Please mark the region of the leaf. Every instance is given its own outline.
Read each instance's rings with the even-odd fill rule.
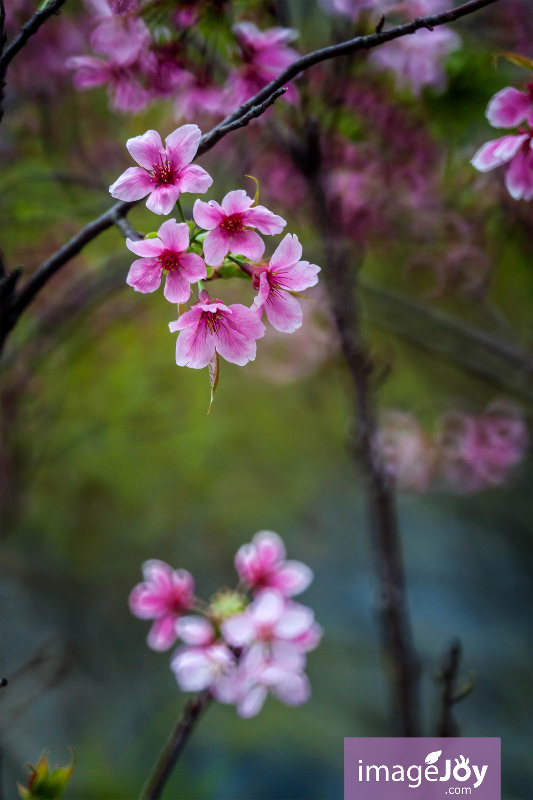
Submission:
[[[434,764],[442,754],[442,749],[437,751],[432,752],[426,757],[425,762],[427,764]]]
[[[158,238],[158,233],[156,232],[148,232],[144,237],[145,240],[148,239]]]
[[[245,175],[245,177],[247,177],[254,181],[256,185],[256,190],[252,207],[257,206],[259,197],[259,181],[253,176],[249,175]]]
[[[211,395],[210,402],[207,414],[209,414],[211,409],[214,398],[215,393],[218,385],[219,375],[219,357],[217,352],[215,350],[215,353],[208,365],[208,369],[209,373],[211,388]]]
[[[533,70],[533,59],[527,57],[517,53],[502,51],[495,52],[493,58],[495,66],[499,57],[504,58],[517,67],[524,68],[528,70]]]

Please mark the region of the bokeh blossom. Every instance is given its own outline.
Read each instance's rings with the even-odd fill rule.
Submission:
[[[199,302],[169,325],[171,332],[180,331],[176,348],[176,363],[180,366],[187,366],[197,369],[206,367],[217,352],[228,361],[242,366],[256,358],[256,340],[264,335],[265,327],[252,310],[240,303],[227,306],[217,299],[210,299],[207,291],[201,291]]]
[[[154,559],[143,563],[143,572],[144,582],[136,586],[131,593],[129,599],[130,610],[136,616],[142,619],[153,619],[154,622],[149,632],[147,642],[149,647],[158,651],[168,650],[175,642],[177,638],[176,621],[191,608],[193,601],[194,581],[190,573],[185,570],[173,570],[169,565],[162,561]]]
[[[164,295],[170,302],[179,304],[184,303],[189,299],[191,292],[191,284],[206,277],[206,267],[202,258],[194,253],[188,253],[189,243],[189,229],[186,223],[177,223],[173,218],[163,223],[158,230],[158,237],[137,241],[126,239],[126,244],[129,250],[141,257],[132,263],[126,282],[137,291],[144,293],[153,292],[160,286],[163,272],[167,272]]]
[[[274,588],[287,598],[303,592],[312,581],[313,575],[309,567],[299,561],[286,561],[284,543],[278,535],[270,531],[261,531],[254,536],[251,543],[241,546],[235,557],[235,566],[241,580],[248,589],[255,593],[266,588]]]
[[[213,200],[206,202],[197,199],[193,208],[193,219],[200,228],[210,231],[203,242],[205,260],[208,265],[215,266],[221,263],[228,252],[242,255],[252,260],[260,259],[264,253],[265,245],[260,236],[251,228],[256,228],[263,234],[272,235],[280,233],[286,224],[285,220],[262,206],[253,206],[253,198],[248,197],[244,190],[234,190],[225,195],[221,205]]]
[[[375,449],[382,463],[385,474],[402,490],[421,492],[427,489],[433,476],[433,468],[435,460],[435,449],[430,438],[424,431],[416,419],[410,414],[399,411],[389,411],[384,417],[379,427],[375,443]]]
[[[149,195],[146,205],[149,210],[162,215],[170,213],[182,192],[205,193],[212,183],[212,179],[203,168],[190,163],[196,154],[200,142],[201,132],[197,125],[190,124],[182,126],[166,137],[164,149],[158,132],[151,130],[126,142],[127,149],[140,166],[128,168],[108,189],[114,198],[126,201],[134,201]]]

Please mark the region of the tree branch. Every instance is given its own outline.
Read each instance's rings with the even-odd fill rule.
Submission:
[[[459,736],[459,730],[452,714],[452,707],[455,701],[454,697],[462,650],[460,641],[456,640],[451,645],[449,649],[445,654],[442,660],[441,671],[438,678],[442,684],[441,703],[436,736],[440,737],[455,737]]]
[[[208,133],[201,138],[196,158],[209,150],[228,133],[246,125],[253,119],[260,116],[283,92],[284,85],[300,73],[321,62],[364,49],[370,49],[397,38],[414,33],[421,28],[431,29],[474,12],[499,0],[472,0],[456,8],[439,14],[417,19],[389,30],[354,39],[307,54],[293,63],[276,78]],[[23,312],[41,289],[60,268],[81,251],[83,247],[105,230],[117,224],[140,200],[128,203],[121,201],[113,206],[105,213],[91,222],[44,263],[12,299],[1,307],[2,317],[0,325],[0,353],[8,335]],[[29,26],[35,18],[47,11],[49,16],[67,0],[53,0],[42,11],[37,13],[24,27]],[[22,35],[22,31],[4,54],[3,61],[11,51]],[[25,35],[27,39],[35,30]],[[24,41],[17,49],[23,46]]]
[[[192,699],[187,701],[184,708],[183,714],[160,754],[151,775],[141,793],[139,800],[158,800],[161,795],[175,765],[193,731],[196,724],[201,714],[212,699],[209,690],[205,690]]]
[[[22,27],[19,33],[9,46],[4,50],[5,38],[5,13],[3,0],[0,7],[0,123],[3,117],[3,102],[6,79],[7,68],[17,53],[25,46],[28,41],[52,15],[56,14],[67,0],[51,0],[42,8],[35,13]]]

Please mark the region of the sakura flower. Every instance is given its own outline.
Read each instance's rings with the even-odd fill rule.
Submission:
[[[94,52],[108,56],[118,65],[127,65],[133,63],[139,56],[142,50],[149,47],[151,40],[151,34],[143,20],[138,16],[139,8],[136,0],[96,0],[93,4],[99,23],[90,36],[90,43]]]
[[[126,244],[130,251],[142,257],[132,263],[126,282],[137,291],[147,293],[155,291],[160,285],[163,272],[167,271],[164,295],[170,302],[179,304],[184,303],[189,299],[191,292],[190,284],[206,277],[206,269],[204,261],[199,255],[187,252],[189,245],[189,229],[186,223],[176,223],[175,218],[163,222],[158,231],[158,237],[139,241],[134,241],[128,238]]]
[[[306,648],[301,646],[302,640],[306,645],[320,638],[310,635],[310,631],[315,628],[314,615],[311,609],[292,601],[287,601],[281,593],[274,589],[264,589],[242,613],[234,615],[224,620],[221,626],[223,636],[229,644],[235,647],[247,646],[255,642],[261,642],[267,650],[274,642],[283,642],[291,645],[301,653]]]
[[[285,561],[285,549],[281,538],[275,533],[268,531],[261,531],[254,536],[251,543],[241,546],[235,557],[235,566],[241,580],[245,586],[254,592],[261,591],[266,588],[274,588],[287,598],[302,592],[309,586],[314,576],[310,568],[298,561]]]
[[[188,124],[180,127],[166,137],[164,149],[159,134],[153,130],[128,140],[126,146],[132,156],[140,166],[128,168],[109,189],[113,197],[127,201],[135,201],[149,195],[146,205],[148,209],[157,214],[169,214],[181,193],[186,192],[204,193],[211,185],[213,180],[204,169],[191,163],[197,151],[201,136],[201,130],[195,124]]]
[[[242,304],[224,305],[219,299],[210,299],[207,291],[201,291],[199,302],[169,325],[171,331],[181,331],[177,341],[176,352],[176,363],[180,366],[187,366],[197,369],[207,366],[217,351],[227,361],[243,366],[256,358],[256,340],[264,335],[265,327],[252,310]]]
[[[298,36],[298,32],[292,29],[282,28],[272,28],[262,32],[252,23],[245,22],[235,25],[233,30],[241,49],[243,65],[230,76],[228,83],[228,93],[232,106],[240,105],[254,95],[280,74],[283,70],[298,58],[298,53],[286,45]],[[289,83],[285,97],[295,103],[298,98],[298,94],[292,83]]]
[[[527,445],[527,433],[521,413],[514,405],[500,401],[490,405],[483,414],[477,417],[470,416],[456,412],[448,415],[443,419],[440,443],[443,475],[450,485],[459,491],[468,492],[502,484],[511,469],[523,459]]]
[[[136,113],[146,106],[150,99],[149,95],[139,82],[137,78],[137,72],[132,65],[120,65],[111,60],[106,60],[88,56],[75,56],[70,58],[65,62],[65,66],[76,71],[73,77],[73,83],[76,89],[84,90],[103,85],[107,85],[112,108],[121,111],[132,113]]]
[[[252,208],[254,200],[248,196],[244,190],[235,190],[228,193],[224,198],[221,205],[212,200],[208,202],[196,200],[193,209],[193,217],[196,224],[209,232],[204,241],[204,254],[206,263],[212,267],[220,264],[228,252],[240,254],[252,260],[260,259],[264,253],[265,245],[260,236],[251,228],[256,228],[263,234],[271,235],[280,233],[286,224],[285,220],[259,205]]]
[[[303,316],[300,304],[289,292],[302,290],[314,286],[318,282],[317,273],[321,271],[319,267],[306,261],[301,261],[302,247],[296,235],[287,234],[275,251],[268,266],[257,266],[253,268],[253,285],[259,292],[251,308],[262,315],[263,307],[271,324],[279,331],[291,333],[301,326]]]
[[[238,714],[243,718],[250,718],[257,715],[265,702],[269,691],[283,703],[293,706],[301,705],[309,699],[311,691],[308,679],[303,670],[305,663],[305,657],[293,648],[282,643],[275,643],[267,654],[259,645],[253,646],[243,654],[237,667],[222,677],[214,688],[214,695],[222,702],[236,704]]]
[[[529,200],[533,198],[533,131],[526,131],[522,130],[516,135],[507,135],[498,139],[487,142],[478,150],[471,162],[474,168],[482,172],[486,172],[505,164],[509,164],[505,172],[504,183],[510,195],[516,200],[522,199]]]
[[[153,559],[143,563],[143,572],[144,582],[136,586],[131,593],[129,599],[130,610],[136,616],[142,619],[155,619],[149,633],[147,641],[149,647],[158,651],[168,650],[177,639],[176,622],[183,613],[190,609],[193,601],[194,581],[190,573],[185,570],[174,570],[165,562]]]
[[[446,79],[443,63],[450,53],[460,47],[460,37],[452,30],[442,27],[438,27],[431,31],[424,29],[420,29],[413,34],[387,43],[373,52],[370,57],[371,62],[379,68],[393,70],[399,87],[409,87],[414,95],[418,97],[425,86],[432,86],[440,90],[445,87]]]
[[[506,87],[493,96],[488,105],[486,112],[486,116],[492,127],[499,128],[513,128],[519,125],[524,121],[528,121],[529,125],[533,127],[533,81],[527,85],[527,92],[522,92],[512,87]]]
[[[383,464],[385,474],[395,482],[400,489],[420,492],[427,489],[432,477],[435,455],[431,440],[424,432],[417,420],[410,414],[398,411],[390,411],[386,415],[378,431],[375,442],[375,449]]]
[[[216,634],[210,622],[202,617],[192,616],[187,616],[179,619],[176,626],[178,636],[189,646],[178,649],[171,662],[171,668],[174,672],[179,686],[183,691],[200,691],[209,687],[213,688],[217,682],[236,662],[235,656],[223,641],[216,641]]]

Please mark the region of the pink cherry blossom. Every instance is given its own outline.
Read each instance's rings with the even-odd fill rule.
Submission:
[[[252,307],[261,316],[263,308],[271,324],[279,331],[291,333],[301,326],[303,315],[299,302],[289,293],[293,291],[299,292],[317,284],[319,267],[306,261],[301,261],[302,247],[296,235],[287,234],[275,251],[268,266],[254,266],[253,286],[260,290]]]
[[[153,130],[128,140],[126,146],[132,156],[140,166],[127,169],[109,189],[113,197],[126,201],[138,200],[148,195],[147,208],[157,214],[169,214],[181,193],[186,192],[203,193],[212,185],[212,179],[204,169],[191,163],[197,151],[200,142],[201,132],[197,125],[187,124],[177,129],[166,138],[164,149],[159,134]]]
[[[527,446],[527,433],[521,412],[512,404],[501,401],[492,404],[478,418],[457,412],[449,414],[443,419],[440,437],[441,458],[443,475],[452,488],[458,491],[469,492],[502,484],[511,469],[523,459]]]
[[[203,259],[195,253],[187,253],[189,246],[189,229],[186,223],[176,223],[175,218],[163,222],[158,231],[158,237],[139,241],[134,241],[128,238],[126,244],[130,251],[142,257],[132,263],[126,282],[137,291],[144,293],[154,292],[160,285],[163,271],[167,271],[164,295],[170,302],[179,304],[184,303],[189,299],[191,292],[191,284],[206,277],[206,268]]]
[[[418,97],[425,86],[432,86],[438,89],[444,89],[446,82],[446,78],[443,66],[445,60],[451,52],[460,46],[460,37],[453,31],[448,28],[438,27],[431,31],[424,29],[420,29],[413,34],[388,42],[381,47],[375,49],[370,56],[370,61],[376,66],[382,69],[391,69],[395,74],[396,80],[399,87],[409,87],[414,95]]]
[[[206,263],[212,267],[221,263],[228,252],[239,254],[253,260],[261,259],[265,246],[263,240],[252,228],[256,228],[263,234],[271,235],[280,233],[286,224],[285,220],[260,205],[253,207],[253,199],[247,196],[245,190],[235,190],[228,193],[224,198],[221,205],[212,200],[207,202],[196,200],[193,209],[193,218],[198,226],[209,232],[204,241],[204,254]]]
[[[119,65],[127,65],[136,61],[142,51],[150,46],[151,34],[145,23],[138,15],[139,9],[137,3],[129,0],[125,2],[106,2],[106,0],[99,0],[92,3],[99,23],[90,36],[90,43],[94,52],[105,55]]]
[[[310,568],[298,561],[285,561],[285,547],[280,537],[275,533],[268,531],[261,531],[254,536],[251,543],[241,546],[235,557],[235,566],[241,580],[248,589],[255,593],[259,592],[266,588],[274,588],[287,598],[302,592],[309,586],[314,576]]]
[[[243,654],[238,665],[223,676],[218,682],[214,690],[215,697],[222,702],[236,704],[238,714],[243,718],[250,718],[257,715],[265,702],[269,691],[283,703],[293,706],[301,705],[309,699],[311,691],[308,679],[304,672],[305,658],[301,653],[283,642],[273,644],[268,653],[259,645],[253,646]]]
[[[533,198],[533,131],[519,131],[518,135],[507,135],[498,139],[487,142],[478,150],[471,162],[475,169],[485,172],[508,163],[504,179],[505,185],[510,195],[516,200],[522,199],[529,200]]]
[[[527,85],[527,92],[522,92],[512,87],[507,87],[501,90],[493,96],[488,105],[486,112],[486,116],[490,124],[496,128],[514,128],[526,120],[533,127],[533,81]]]
[[[213,627],[207,619],[195,616],[187,616],[179,619],[176,625],[178,635],[188,646],[177,650],[171,662],[171,668],[174,672],[179,686],[183,691],[200,691],[207,688],[214,689],[217,683],[236,662],[235,656],[223,641],[216,641],[216,635]]]
[[[176,363],[180,366],[187,366],[197,369],[207,366],[217,351],[227,361],[243,366],[256,358],[256,340],[264,335],[265,327],[252,310],[242,304],[224,305],[219,299],[210,299],[207,291],[201,291],[199,302],[169,325],[171,331],[181,331],[177,341],[176,352]]]
[[[272,28],[262,32],[253,24],[248,22],[244,22],[234,26],[233,30],[240,46],[243,62],[243,66],[231,74],[228,83],[229,103],[234,106],[240,105],[254,95],[280,74],[283,70],[298,58],[298,53],[286,45],[298,37],[298,32],[292,29],[280,28]],[[293,102],[297,102],[298,94],[294,86],[290,82],[285,98]]]
[[[91,89],[97,86],[107,85],[112,107],[117,110],[132,113],[136,113],[146,106],[150,99],[149,94],[138,81],[138,71],[131,65],[120,65],[110,60],[109,61],[91,56],[73,56],[64,63],[67,68],[75,70],[73,81],[75,88],[82,90]]]
[[[435,457],[434,448],[430,439],[424,432],[417,420],[410,414],[398,411],[390,411],[385,416],[378,430],[375,443],[376,452],[383,465],[385,474],[395,482],[399,488],[411,491],[421,492],[427,490],[432,477]]]
[[[224,620],[221,627],[225,640],[234,647],[245,647],[257,642],[262,643],[267,650],[275,641],[290,644],[298,651],[302,652],[315,640],[320,639],[319,635],[315,636],[310,632],[318,631],[315,625],[313,611],[303,605],[288,600],[276,589],[264,589],[245,610]]]
[[[142,619],[155,619],[148,635],[147,645],[155,650],[160,651],[168,650],[177,639],[176,622],[183,613],[190,609],[193,601],[194,581],[190,573],[185,570],[174,570],[165,562],[153,559],[143,563],[143,572],[144,582],[136,586],[131,593],[129,599],[130,610],[136,616]]]

